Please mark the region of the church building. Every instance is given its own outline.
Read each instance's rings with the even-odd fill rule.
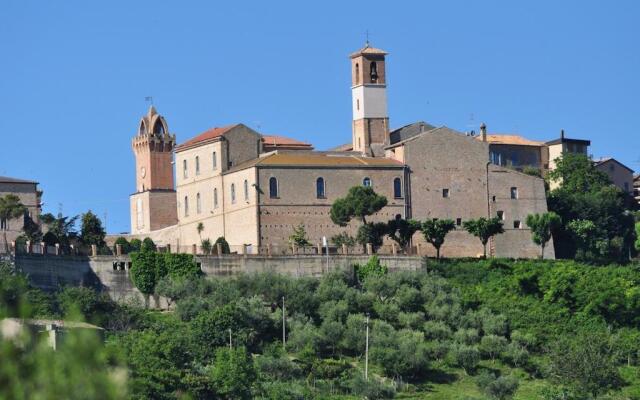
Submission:
[[[489,249],[492,255],[508,257],[537,257],[540,251],[524,222],[528,214],[547,211],[543,180],[491,162],[489,144],[444,126],[436,127],[425,122],[418,122],[390,131],[386,92],[386,52],[368,44],[351,55],[352,95],[352,142],[327,151],[317,151],[309,144],[281,136],[264,135],[240,123],[208,130],[178,145],[164,118],[152,107],[141,120],[132,144],[136,160],[136,191],[131,197],[131,233],[138,237],[150,237],[159,244],[185,249],[224,236],[234,250],[246,249],[250,253],[265,253],[268,245],[274,253],[287,251],[289,237],[298,225],[303,224],[311,243],[317,243],[343,232],[355,236],[360,223],[353,221],[348,227],[340,227],[332,223],[329,214],[332,203],[355,185],[369,186],[388,199],[388,204],[369,220],[382,223],[397,218],[449,218],[456,222],[457,229],[449,234],[441,252],[448,257],[476,256],[482,252],[480,241],[461,228],[464,221],[480,217],[500,217],[504,222],[505,233],[492,240]],[[426,253],[433,251],[418,232],[414,237],[414,243],[422,243]],[[545,256],[553,258],[553,245]]]

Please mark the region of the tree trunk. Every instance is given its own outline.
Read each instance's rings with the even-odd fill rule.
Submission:
[[[541,247],[541,259],[544,260],[544,256],[545,244],[542,244]]]
[[[3,229],[3,234],[4,244],[5,250],[7,254],[9,253],[9,249],[8,242],[7,238],[6,229]]]
[[[440,259],[440,247],[436,247],[436,257],[439,262]]]
[[[486,245],[487,245],[485,241],[483,244],[483,251],[484,257],[486,260],[487,256]]]

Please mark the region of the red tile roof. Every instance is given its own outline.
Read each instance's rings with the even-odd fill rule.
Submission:
[[[311,148],[312,146],[311,144],[294,139],[282,136],[272,135],[262,135],[262,141],[264,145],[278,147],[278,146],[297,147]]]
[[[185,148],[190,147],[199,143],[214,139],[219,137],[223,135],[230,130],[238,125],[236,124],[223,127],[218,127],[212,128],[196,136],[177,146],[176,149],[178,151]]]

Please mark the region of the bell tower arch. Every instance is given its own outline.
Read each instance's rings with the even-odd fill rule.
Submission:
[[[352,145],[354,150],[370,156],[384,156],[384,146],[389,144],[389,122],[387,110],[386,87],[386,78],[385,51],[371,47],[367,41],[365,47],[350,55],[352,67],[352,93],[353,119],[352,123],[353,141]]]
[[[168,125],[164,117],[157,113],[155,107],[151,106],[146,115],[141,118],[137,132],[132,141],[132,147],[136,163],[136,191],[131,196],[130,201],[131,223],[131,233],[145,233],[177,224],[177,212],[172,159],[176,142],[175,135],[169,133]]]

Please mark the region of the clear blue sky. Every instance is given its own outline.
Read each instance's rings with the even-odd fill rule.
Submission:
[[[388,50],[388,101],[392,128],[418,120],[466,131],[486,122],[490,132],[520,134],[533,139],[551,140],[564,128],[569,137],[591,139],[593,156],[614,156],[631,168],[640,170],[640,1],[395,1],[287,1],[54,1],[2,0],[0,10],[0,174],[37,180],[44,191],[44,211],[76,214],[91,209],[103,218],[105,212],[110,233],[129,230],[129,194],[134,191],[135,174],[130,142],[147,107],[144,96],[151,96],[180,142],[211,127],[240,121],[265,133],[281,134],[312,142],[319,150],[350,141],[351,115],[349,53],[363,46],[367,29],[373,45]]]

